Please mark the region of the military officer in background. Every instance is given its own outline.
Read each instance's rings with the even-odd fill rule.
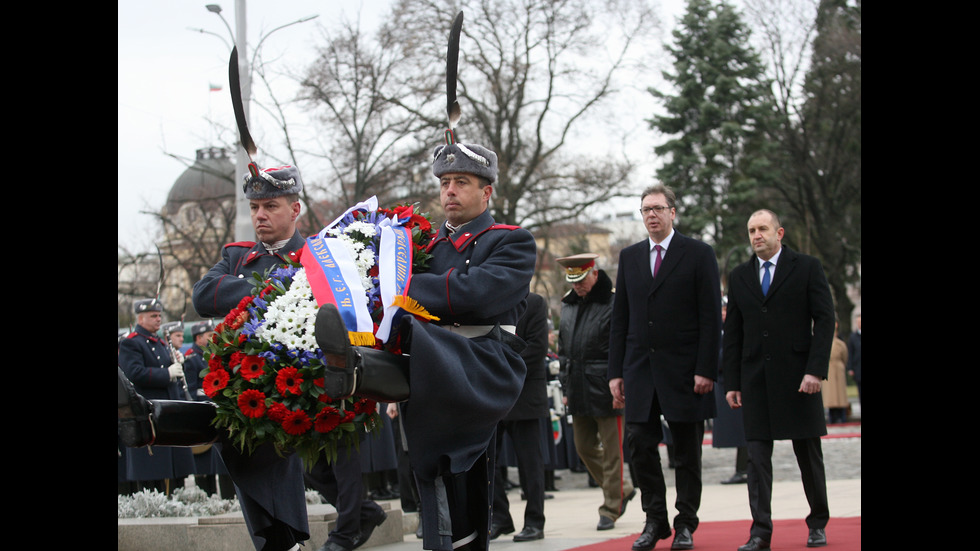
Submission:
[[[202,400],[206,399],[202,389],[202,379],[199,374],[206,368],[206,362],[204,358],[204,347],[211,339],[214,334],[215,324],[210,319],[194,325],[191,330],[192,344],[185,354],[184,374],[190,394],[196,400]]]
[[[209,495],[219,494],[224,499],[231,499],[235,497],[235,490],[218,450],[211,445],[191,447],[196,465],[195,484]],[[209,401],[202,389],[202,379],[199,374],[206,366],[203,349],[213,336],[215,325],[212,320],[206,320],[194,325],[191,329],[192,344],[184,355],[184,377],[190,397],[198,401]]]
[[[184,374],[182,365],[171,357],[167,342],[157,334],[162,325],[162,303],[156,299],[144,299],[134,303],[134,311],[137,317],[137,327],[119,343],[118,365],[139,393],[149,399],[164,399],[177,400],[185,397],[179,380]],[[183,479],[194,472],[195,468],[191,450],[186,448],[154,448],[152,455],[147,448],[126,448],[126,476],[129,480],[138,481],[141,488],[149,488],[168,493],[172,488],[182,486]]]

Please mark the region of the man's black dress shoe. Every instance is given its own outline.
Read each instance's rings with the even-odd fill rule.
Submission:
[[[535,527],[524,527],[521,532],[514,536],[513,541],[518,542],[537,540],[544,538],[543,530]]]
[[[825,530],[818,528],[814,528],[809,530],[809,534],[807,542],[807,547],[817,547],[826,546],[827,542],[826,539]]]
[[[648,551],[654,548],[658,540],[667,538],[671,536],[671,529],[667,526],[660,526],[657,522],[647,522],[645,524],[642,533],[635,541],[632,546],[632,551]]]
[[[689,550],[694,548],[692,533],[687,527],[683,527],[674,531],[674,539],[671,546],[671,550]]]
[[[326,541],[317,551],[350,551],[338,543],[333,541]]]
[[[600,516],[600,518],[596,529],[600,531],[613,529],[615,526],[615,522],[614,520],[604,516]]]
[[[621,504],[620,513],[621,517],[625,512],[628,502],[636,496],[637,490],[634,488],[630,494],[622,499]]]
[[[372,534],[375,528],[383,524],[387,518],[387,513],[382,510],[378,514],[371,518],[361,520],[359,537],[355,540],[353,549],[356,549],[368,541]]]
[[[501,535],[514,533],[515,529],[512,525],[510,528],[497,525],[492,525],[489,534],[489,539],[492,540],[497,539]]]
[[[747,543],[739,547],[737,551],[759,551],[771,548],[770,547],[770,542],[762,539],[761,537],[755,536],[751,536]]]
[[[736,472],[736,473],[732,475],[729,479],[721,481],[721,484],[734,484],[747,483],[747,475],[744,473],[740,473]]]

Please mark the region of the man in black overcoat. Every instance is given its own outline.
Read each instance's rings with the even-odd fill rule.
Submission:
[[[658,447],[663,438],[661,415],[665,418],[673,441],[676,488],[673,549],[692,549],[702,491],[701,454],[705,420],[714,417],[716,410],[712,389],[717,376],[721,330],[720,311],[721,296],[719,272],[714,251],[707,243],[680,234],[672,228],[676,212],[676,195],[668,186],[656,185],[643,192],[640,209],[650,238],[626,248],[620,254],[610,335],[608,383],[615,399],[624,401],[630,455],[646,518],[644,529],[633,545],[633,551],[648,551],[671,534],[666,501],[666,488]]]
[[[827,377],[830,353],[835,329],[835,318],[831,292],[819,259],[791,250],[780,243],[785,233],[776,214],[768,210],[759,210],[748,219],[748,234],[755,255],[730,273],[723,357],[727,401],[732,408],[742,408],[749,457],[748,486],[752,522],[749,541],[739,551],[756,551],[769,548],[773,529],[771,510],[773,440],[791,438],[810,509],[806,522],[809,528],[808,547],[826,546],[825,526],[830,518],[820,437],[827,434],[821,392],[821,381]]]
[[[496,441],[496,453],[499,459],[501,454],[503,437],[505,433],[510,435],[516,456],[522,489],[526,498],[523,530],[512,538],[517,542],[542,539],[545,521],[544,509],[545,491],[543,441],[541,418],[549,414],[546,359],[548,347],[548,308],[544,297],[535,293],[528,293],[527,308],[517,324],[515,334],[526,342],[527,346],[521,353],[527,367],[527,374],[519,397],[513,408],[499,424]],[[498,468],[495,472],[490,540],[513,532],[515,528],[510,512],[502,470]]]

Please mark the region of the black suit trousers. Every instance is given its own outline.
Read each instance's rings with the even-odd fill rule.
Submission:
[[[521,483],[526,499],[524,518],[524,527],[533,527],[543,529],[545,521],[544,508],[545,483],[544,478],[544,464],[541,452],[541,424],[539,418],[526,420],[502,421],[498,425],[496,446],[498,462],[500,460],[503,432],[510,434],[516,454]],[[509,510],[509,504],[503,479],[499,467],[495,472],[492,520],[494,525],[510,528],[514,527]]]
[[[666,485],[658,447],[663,439],[662,423],[658,420],[641,423],[627,422],[628,444],[636,482],[641,491],[641,503],[648,522],[654,522],[661,526],[669,526],[666,499]],[[702,489],[701,468],[704,422],[679,422],[667,421],[672,438],[674,450],[676,501],[675,506],[678,512],[672,527],[679,529],[685,527],[694,533],[699,523],[697,512],[700,505]]]
[[[341,447],[338,451],[338,456],[335,462],[331,464],[321,458],[309,472],[304,472],[306,485],[318,491],[326,501],[335,507],[338,515],[335,527],[329,534],[328,539],[348,549],[353,549],[359,542],[361,536],[360,531],[361,524],[371,519],[378,519],[383,512],[380,505],[371,500],[366,500],[361,469],[361,454],[353,448],[349,452]]]
[[[773,527],[771,512],[771,504],[773,477],[772,462],[773,440],[748,440],[748,487],[750,507],[753,519],[749,535],[758,537],[771,542]],[[791,440],[800,470],[805,495],[810,506],[810,512],[806,518],[806,524],[810,529],[825,528],[829,520],[829,507],[827,494],[825,472],[820,437]]]

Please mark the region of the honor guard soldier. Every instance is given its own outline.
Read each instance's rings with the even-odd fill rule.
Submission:
[[[445,143],[433,150],[432,172],[440,184],[440,199],[446,221],[426,248],[431,257],[428,271],[413,274],[407,295],[439,320],[423,321],[408,315],[401,318],[400,330],[405,356],[350,345],[343,320],[333,304],[322,305],[316,321],[316,339],[329,364],[324,382],[326,393],[333,399],[354,394],[367,397],[391,389],[400,371],[407,371],[409,396],[387,401],[405,401],[402,414],[410,463],[420,492],[423,548],[444,551],[485,551],[489,548],[496,427],[517,402],[528,370],[520,354],[526,343],[515,334],[517,322],[525,310],[536,258],[536,243],[527,229],[495,223],[488,207],[498,175],[498,155],[481,145],[457,143],[453,129],[461,116],[456,96],[456,65],[463,12],[453,21],[447,55],[447,112],[450,118]]]
[[[245,197],[249,202],[253,225],[258,241],[243,241],[230,243],[224,246],[221,259],[203,278],[194,284],[193,301],[195,309],[200,316],[213,318],[222,317],[235,307],[243,297],[251,295],[254,284],[253,273],[264,274],[269,268],[288,262],[298,262],[298,251],[305,245],[305,240],[296,228],[296,221],[301,211],[299,196],[304,187],[298,169],[290,165],[262,170],[259,176],[250,178],[244,185]]]
[[[174,321],[163,324],[161,328],[161,332],[163,336],[172,346],[174,351],[179,352],[174,355],[173,361],[183,364],[183,354],[179,353],[184,342],[184,326],[182,322],[178,321]]]
[[[138,320],[135,330],[119,343],[118,364],[137,392],[149,399],[179,400],[185,397],[179,380],[183,375],[183,366],[172,358],[167,342],[156,334],[162,323],[162,303],[156,299],[144,299],[136,302],[133,308]],[[169,490],[170,481],[177,481],[178,486],[185,477],[194,472],[194,464],[192,454],[189,449],[173,448],[154,448],[152,455],[147,448],[126,448],[126,475],[129,480],[145,482],[144,486],[156,488],[165,492]]]
[[[191,396],[196,400],[205,400],[206,397],[202,389],[202,379],[199,374],[207,367],[204,357],[204,347],[211,339],[214,334],[215,325],[213,321],[207,320],[194,325],[191,330],[192,343],[185,355],[184,369],[185,377]]]

